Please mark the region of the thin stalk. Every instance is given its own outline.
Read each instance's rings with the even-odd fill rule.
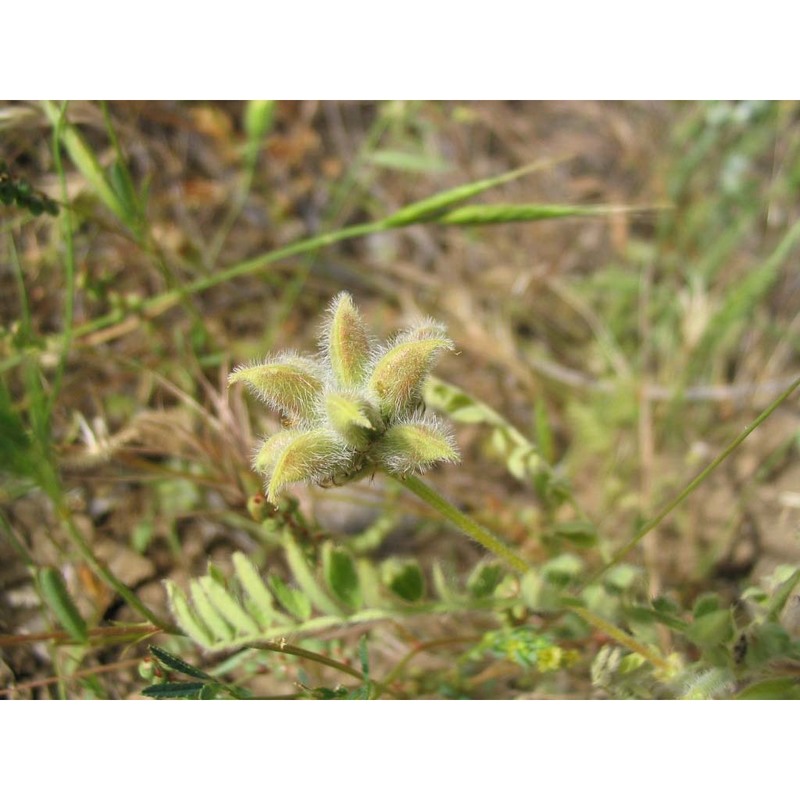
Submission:
[[[227,269],[200,278],[188,284],[180,290],[170,290],[143,302],[140,307],[142,315],[149,319],[157,317],[173,307],[186,295],[193,295],[238,277],[255,272],[265,266],[288,257],[305,253],[345,240],[374,233],[384,229],[383,221],[356,225],[291,244],[270,252],[239,263]],[[84,336],[120,322],[124,319],[127,313],[124,309],[116,311],[97,318],[75,329],[73,333],[76,337]]]
[[[9,523],[1,509],[0,511],[0,527],[5,531],[8,541],[19,557],[29,568],[33,568],[35,564],[28,550],[19,536]],[[2,638],[0,638],[0,647],[2,647]]]
[[[291,655],[309,660],[334,669],[357,679],[362,682],[369,680],[379,697],[383,692],[395,693],[384,683],[370,679],[360,671],[344,663],[307,649],[283,643],[261,643],[247,644],[248,648],[264,650]]]
[[[291,655],[309,660],[330,667],[355,678],[360,681],[364,681],[365,677],[361,672],[345,664],[313,651],[287,644],[277,644],[265,642],[248,644],[248,648],[264,650]]]
[[[497,536],[460,511],[430,486],[414,476],[399,478],[392,476],[403,486],[410,490],[469,537],[498,557],[516,571],[524,574],[533,568]]]
[[[141,302],[137,312],[146,319],[154,319],[165,313],[179,303],[186,297],[209,289],[219,284],[257,271],[265,266],[288,257],[313,251],[341,241],[375,233],[386,229],[385,221],[355,225],[294,243],[284,247],[239,263],[225,270],[208,275],[191,282],[181,289],[170,290]],[[71,336],[76,339],[92,334],[123,322],[132,313],[125,309],[118,309],[74,328]],[[10,370],[27,358],[33,356],[32,352],[17,352],[0,363],[0,373]]]
[[[64,209],[61,219],[61,226],[65,252],[64,264],[65,276],[64,310],[62,346],[47,408],[47,416],[50,418],[63,381],[67,362],[72,344],[74,313],[75,275],[75,259],[72,221],[66,184],[66,178],[61,155],[60,141],[66,121],[65,115],[66,102],[54,127],[52,147],[55,167],[59,180],[62,204]]]
[[[458,510],[434,490],[419,479],[413,476],[399,481],[464,532],[468,536],[502,559],[515,570],[523,574],[533,568],[492,533]],[[616,626],[583,607],[576,606],[565,609],[578,615],[594,628],[601,631],[622,645],[639,654],[657,668],[665,672],[669,671],[669,663],[658,653],[639,642]],[[388,677],[383,685],[390,683]],[[389,676],[394,677],[394,670]]]
[[[259,156],[264,146],[266,138],[274,127],[275,117],[275,102],[269,100],[265,106],[256,101],[260,105],[259,122],[255,127],[248,123],[248,118],[254,107],[253,103],[247,104],[244,116],[244,125],[247,136],[243,159],[243,176],[225,218],[215,233],[207,249],[206,263],[212,270],[216,263],[230,233],[245,207],[254,181],[259,161]]]
[[[58,515],[65,526],[71,540],[91,569],[99,578],[122,597],[128,605],[135,609],[153,625],[168,633],[179,634],[180,630],[161,619],[155,614],[124,584],[98,559],[73,521],[68,511],[62,507],[58,507]]]
[[[404,486],[409,489],[471,538],[496,555],[515,570],[523,574],[533,568],[495,535],[458,510],[433,489],[418,478],[413,476],[405,479],[395,478]],[[616,626],[584,607],[576,606],[563,609],[577,615],[597,630],[601,631],[620,644],[639,654],[658,669],[668,673],[670,665],[659,653],[640,643]],[[388,678],[383,685],[388,684]]]
[[[136,667],[141,662],[141,658],[134,658],[72,672],[70,675],[45,678],[17,684],[10,687],[0,689],[0,697],[7,696],[14,693],[48,686],[59,683],[75,681],[85,677],[90,677],[106,673],[119,671]]]
[[[657,668],[668,674],[671,666],[661,655],[624,632],[619,628],[603,618],[595,614],[585,607],[576,606],[565,609],[580,617],[595,629],[601,631],[621,645],[639,654]]]
[[[384,231],[427,222],[432,220],[445,209],[496,185],[500,185],[523,175],[559,161],[553,160],[534,164],[499,176],[442,193],[405,207],[398,212],[373,222],[354,225],[297,242],[241,262],[228,268],[200,278],[179,289],[171,289],[141,303],[136,311],[147,319],[156,318],[193,295],[241,276],[253,273],[270,264],[288,257],[312,252],[335,243]],[[79,338],[118,325],[131,315],[131,310],[117,309],[111,313],[98,317],[72,330],[72,338]],[[0,363],[0,373],[17,366],[29,353],[16,353]],[[119,203],[113,192],[105,199],[113,207]],[[103,188],[111,191],[103,179]],[[124,217],[123,211],[118,211],[117,216]]]
[[[450,646],[456,644],[472,644],[477,643],[481,638],[477,636],[462,636],[460,637],[452,637],[420,643],[412,648],[408,652],[392,669],[385,677],[381,685],[377,690],[374,699],[380,699],[384,688],[388,687],[401,676],[412,659],[421,653],[440,647]]]
[[[630,552],[646,535],[654,529],[679,505],[703,483],[720,464],[726,460],[752,432],[762,424],[800,385],[800,376],[772,402],[752,423],[745,427],[741,433],[731,441],[719,455],[691,481],[681,492],[650,520],[643,525],[635,535],[622,547],[618,549],[609,562],[590,576],[581,588],[581,590],[595,581]]]
[[[159,627],[137,624],[133,625],[112,627],[108,626],[92,628],[88,630],[89,642],[92,646],[112,643],[118,643],[117,640],[130,640],[135,641],[164,631]],[[43,633],[8,635],[0,635],[0,647],[7,647],[28,645],[38,642],[51,642],[57,645],[61,644],[70,645],[74,644],[69,634],[63,631],[54,631]]]

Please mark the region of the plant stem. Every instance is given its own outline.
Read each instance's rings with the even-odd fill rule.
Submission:
[[[523,574],[533,568],[495,535],[455,508],[433,489],[418,478],[413,476],[399,481],[464,532],[468,536],[502,559],[515,570]],[[582,618],[596,629],[601,631],[622,645],[641,655],[657,668],[667,672],[669,664],[661,655],[645,645],[641,644],[616,626],[585,608],[576,606],[563,609],[566,612],[571,611]],[[394,676],[394,670],[383,683],[387,685]],[[404,665],[405,660],[400,663]]]
[[[64,206],[64,212],[61,217],[61,224],[65,253],[64,261],[65,287],[63,326],[63,335],[58,363],[47,407],[47,417],[51,417],[63,380],[71,347],[74,316],[75,274],[75,255],[73,233],[72,211],[68,204],[69,202],[66,185],[66,178],[61,157],[60,138],[66,121],[65,116],[66,102],[54,127],[52,145],[55,168],[59,178],[61,194],[61,201]]]
[[[248,644],[246,648],[256,649],[291,655],[309,660],[334,669],[353,677],[362,682],[368,681],[368,677],[358,670],[344,663],[307,649],[284,643],[261,642]],[[394,693],[385,683],[371,680],[373,690],[377,692],[376,699],[384,692]]]
[[[73,521],[68,511],[61,505],[57,503],[57,514],[64,525],[71,540],[89,566],[98,578],[121,596],[126,603],[137,611],[153,625],[168,633],[178,634],[181,630],[161,619],[154,613],[137,597],[135,593],[117,578],[112,571],[99,560]]]
[[[732,454],[746,438],[770,416],[800,385],[800,376],[786,389],[750,424],[733,440],[729,443],[721,453],[688,484],[680,493],[649,521],[645,523],[633,537],[613,555],[609,562],[590,576],[581,588],[584,588],[595,581],[631,551],[645,536],[659,525],[670,513],[702,484],[716,468]]]
[[[381,684],[377,689],[374,699],[380,699],[384,688],[388,687],[401,676],[411,660],[419,654],[436,648],[450,646],[456,644],[474,644],[481,640],[479,636],[462,636],[458,637],[452,637],[424,642],[412,647],[407,653],[392,669],[386,676]]]
[[[131,640],[136,641],[163,632],[163,628],[150,625],[135,624],[123,626],[106,626],[89,629],[88,633],[91,645],[100,644],[106,644],[113,640]],[[73,644],[69,634],[63,631],[54,631],[44,633],[9,635],[0,635],[0,647],[7,647],[29,645],[38,642],[51,642],[55,644]]]
[[[365,681],[365,676],[359,671],[345,664],[313,651],[287,644],[278,644],[270,642],[249,643],[246,648],[256,649],[291,655],[313,661],[340,671],[361,681]]]
[[[580,617],[595,629],[601,631],[621,645],[640,655],[665,674],[669,674],[671,664],[658,653],[646,645],[639,642],[616,626],[584,607],[574,606],[566,609]]]
[[[415,476],[401,478],[391,476],[429,505],[469,537],[501,559],[514,570],[521,573],[525,573],[532,569],[531,565],[518,555],[505,543],[493,533],[476,522],[455,507],[435,490]]]
[[[140,662],[141,658],[133,658],[76,671],[66,676],[51,677],[15,684],[9,687],[0,688],[0,697],[8,696],[14,693],[47,686],[63,682],[77,681],[82,678],[136,667]]]
[[[176,305],[184,295],[193,295],[234,279],[255,272],[268,265],[288,257],[313,251],[347,239],[361,237],[384,229],[382,222],[355,225],[300,241],[241,262],[228,268],[197,279],[180,289],[172,289],[144,301],[140,308],[141,313],[147,320],[159,316]],[[73,336],[78,337],[100,330],[123,320],[127,314],[124,310],[112,312],[75,328]]]

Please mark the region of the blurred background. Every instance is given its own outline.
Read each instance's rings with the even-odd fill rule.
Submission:
[[[230,102],[72,102],[67,106],[20,102],[0,104],[4,181],[59,202],[59,216],[6,206],[0,212],[0,346],[5,414],[37,430],[37,402],[45,404],[48,446],[35,456],[52,467],[44,476],[22,463],[8,421],[0,498],[4,536],[0,537],[0,631],[12,636],[43,636],[52,626],[31,579],[31,567],[59,568],[82,615],[91,625],[133,622],[141,618],[91,572],[63,528],[66,513],[94,552],[148,607],[167,613],[163,579],[186,580],[241,549],[265,564],[272,550],[248,504],[260,487],[248,464],[256,439],[280,425],[268,410],[225,385],[231,367],[282,349],[316,350],[318,318],[336,292],[349,290],[373,330],[383,338],[421,314],[444,321],[458,351],[442,357],[434,374],[493,409],[535,446],[546,466],[533,475],[509,460],[486,425],[454,424],[464,463],[435,469],[428,479],[448,497],[538,563],[571,546],[562,533],[588,531],[604,553],[621,544],[790,383],[800,368],[800,196],[800,104],[785,102],[300,102],[265,104]],[[685,605],[709,589],[735,600],[745,582],[758,582],[800,555],[800,468],[797,457],[800,410],[791,398],[631,555],[649,596],[670,595]],[[325,538],[360,542],[363,552],[443,563],[455,575],[467,574],[482,558],[476,547],[432,518],[416,501],[377,479],[336,489],[298,487],[297,535],[312,543]],[[136,696],[142,647],[122,643],[94,649],[69,664],[46,637],[0,650],[0,688],[16,696]],[[430,195],[534,164],[533,170],[468,202],[584,208],[587,213],[533,221],[467,226],[422,224],[370,231],[370,224]],[[377,663],[395,661],[407,634],[386,625],[373,645]],[[414,629],[417,638],[463,635],[465,623],[439,618]],[[327,234],[326,245],[264,261],[282,247]],[[564,696],[591,692],[577,676],[558,688]],[[296,664],[284,661],[279,683],[296,680]],[[53,148],[54,127],[62,132],[61,170]],[[479,671],[470,686],[475,696],[486,690]]]

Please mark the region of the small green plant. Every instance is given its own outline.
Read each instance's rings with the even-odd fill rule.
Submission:
[[[243,382],[264,402],[284,416],[286,428],[264,440],[254,459],[253,467],[267,477],[267,497],[274,504],[285,487],[296,482],[311,482],[323,485],[341,485],[378,470],[400,477],[421,473],[437,462],[459,460],[452,435],[440,421],[422,413],[422,388],[439,352],[454,349],[442,325],[429,319],[405,330],[387,345],[375,345],[349,294],[341,293],[333,301],[323,333],[321,357],[315,359],[288,353],[268,359],[263,363],[239,368],[229,377],[229,384]]]
[[[380,471],[398,480],[481,545],[523,573],[529,566],[496,536],[466,516],[415,476],[439,462],[456,462],[459,457],[450,430],[438,419],[424,413],[423,386],[440,352],[454,349],[443,325],[429,318],[403,331],[385,345],[375,344],[349,294],[343,292],[333,299],[323,331],[320,357],[313,358],[289,352],[267,359],[264,363],[239,367],[229,376],[229,384],[243,382],[265,403],[283,415],[285,429],[264,439],[252,462],[256,471],[266,476],[267,497],[274,504],[286,486],[303,481],[324,486],[340,485]]]
[[[0,164],[1,241],[10,267],[0,298],[0,558],[14,632],[0,634],[0,695],[129,697],[135,663],[150,699],[454,697],[800,698],[800,572],[794,550],[770,547],[772,510],[781,510],[780,532],[789,531],[796,504],[791,481],[771,486],[797,455],[796,419],[779,414],[731,470],[719,469],[797,388],[790,264],[800,242],[797,195],[800,160],[796,103],[712,103],[636,112],[630,124],[670,121],[670,145],[638,174],[660,176],[636,192],[659,201],[645,207],[536,203],[541,189],[570,203],[587,194],[586,159],[526,188],[511,183],[555,166],[561,158],[515,169],[516,147],[480,148],[498,118],[525,126],[524,108],[498,108],[491,116],[430,104],[378,104],[311,116],[270,100],[232,106],[177,104],[165,109],[47,102],[1,110],[3,134],[33,114],[51,122],[52,148],[21,125]],[[223,390],[231,351],[267,318],[264,352],[333,286],[369,287],[376,308],[418,284],[434,317],[445,309],[469,369],[453,386],[430,374],[441,358],[447,367],[455,345],[441,323],[424,319],[384,343],[373,336],[349,294],[339,293],[328,308],[317,353],[277,353],[231,374],[282,419],[246,462],[252,437],[244,395]],[[542,266],[493,262],[507,234],[542,220]],[[301,483],[341,487],[377,473],[388,479],[361,492],[348,485],[307,509],[292,494]],[[441,248],[431,271],[417,261],[412,226]],[[562,225],[597,224],[608,217],[610,237],[561,237]],[[453,549],[437,515],[490,552]],[[628,179],[614,186],[614,165],[589,193],[602,199],[633,188]],[[744,578],[763,556],[785,562],[757,584]],[[165,141],[192,146],[179,182]],[[468,504],[473,520],[433,489],[440,481]],[[459,453],[449,425],[458,426],[467,474],[455,476]],[[732,487],[737,501],[710,523],[702,505],[718,511]],[[26,632],[31,590],[38,599],[39,624]],[[308,157],[283,151],[293,141],[311,143]],[[22,646],[37,648],[37,659],[7,657]],[[341,115],[345,124],[333,143],[326,128]],[[34,186],[54,187],[51,164],[60,188],[52,200]],[[21,561],[6,580],[7,552]],[[453,275],[467,280],[451,293]]]
[[[286,637],[313,637],[327,630],[429,614],[487,610],[497,615],[497,627],[485,633],[461,664],[490,657],[541,676],[567,669],[582,660],[578,650],[560,643],[580,640],[593,630],[614,643],[602,646],[588,670],[594,689],[614,697],[753,697],[794,696],[792,680],[763,679],[765,661],[796,656],[796,646],[775,619],[799,581],[795,570],[762,615],[769,622],[738,629],[731,610],[712,595],[699,598],[690,617],[660,598],[647,605],[638,600],[637,570],[619,560],[688,494],[778,405],[788,392],[775,401],[672,501],[586,579],[587,561],[564,546],[585,552],[601,544],[596,529],[587,521],[562,522],[551,530],[553,557],[535,567],[495,535],[461,512],[416,476],[435,464],[459,460],[450,429],[425,410],[424,398],[462,421],[489,422],[516,478],[530,478],[544,500],[553,474],[533,445],[494,412],[453,387],[427,378],[439,353],[454,349],[442,325],[428,319],[403,331],[386,344],[376,344],[348,293],[340,293],[332,302],[322,331],[320,355],[314,358],[291,352],[270,357],[261,363],[237,368],[229,377],[229,384],[244,383],[262,401],[283,416],[283,428],[260,442],[252,466],[265,477],[267,499],[276,505],[289,486],[303,482],[324,486],[341,485],[379,471],[397,480],[475,541],[491,551],[501,563],[481,563],[462,588],[447,580],[439,564],[433,564],[434,596],[427,594],[425,575],[416,562],[392,557],[379,565],[329,541],[311,554],[286,530],[280,540],[294,587],[272,570],[264,580],[255,565],[241,552],[234,556],[235,577],[229,580],[212,564],[207,575],[191,581],[188,593],[168,581],[171,610],[182,631],[207,650],[219,652],[239,647],[286,652]],[[209,680],[181,685],[169,683],[148,690],[155,697],[234,695]],[[691,664],[658,646],[658,625],[700,650],[701,658]],[[378,696],[391,689],[391,679],[372,685],[363,674],[336,667],[365,682],[358,696]],[[311,698],[356,696],[342,688],[303,690]],[[544,626],[530,624],[537,614],[550,619]],[[318,660],[325,658],[297,650],[297,655]],[[459,694],[460,676],[448,690]],[[504,566],[522,575],[520,579],[506,573]]]

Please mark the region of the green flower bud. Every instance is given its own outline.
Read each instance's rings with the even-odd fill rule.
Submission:
[[[266,510],[265,505],[265,496],[259,492],[250,496],[247,501],[247,510],[253,520],[260,523],[264,518]]]
[[[405,337],[400,337],[377,361],[369,381],[369,388],[376,393],[380,400],[382,411],[386,414],[399,414],[413,411],[420,401],[423,384],[431,369],[438,351],[453,349],[453,344],[448,338],[442,337],[409,340]]]
[[[155,661],[151,657],[146,656],[139,662],[138,669],[139,676],[144,680],[150,682],[154,681],[157,677],[162,677],[162,673]]]
[[[403,475],[421,472],[438,461],[456,462],[460,459],[452,436],[438,420],[424,419],[417,419],[404,423],[395,425],[389,428],[375,448],[376,461],[389,472],[396,475]]]
[[[265,439],[253,458],[253,468],[266,476],[267,497],[272,504],[287,485],[297,482],[311,482],[324,486],[349,482],[382,469],[399,476],[422,472],[438,461],[458,461],[458,454],[448,429],[433,419],[414,414],[421,400],[422,387],[439,351],[454,348],[442,325],[429,318],[406,330],[376,355],[368,332],[348,293],[340,293],[333,301],[323,333],[323,357],[314,359],[287,353],[260,364],[238,368],[229,376],[229,384],[245,382],[264,403],[288,416],[293,425]]]
[[[430,318],[425,318],[397,335],[394,340],[393,344],[398,344],[404,342],[420,341],[438,339],[447,341],[450,349],[452,349],[452,343],[447,336],[446,326]]]
[[[312,419],[316,398],[324,385],[318,364],[312,359],[286,354],[270,362],[258,365],[239,367],[228,378],[229,385],[239,382],[246,382],[261,400],[274,409],[283,413],[295,421]]]
[[[309,431],[297,432],[282,449],[274,463],[267,489],[267,494],[269,501],[275,503],[280,492],[287,485],[297,482],[321,482],[343,469],[350,459],[347,448],[339,437],[325,429],[315,429]]]
[[[365,399],[356,394],[346,394],[331,392],[325,396],[325,407],[327,418],[334,429],[343,437],[347,444],[359,450],[366,448],[371,440],[383,427],[376,409]]]
[[[343,291],[334,298],[329,314],[329,321],[324,331],[327,345],[327,353],[334,376],[342,387],[351,387],[359,385],[364,379],[368,370],[371,350],[369,333],[350,295]]]
[[[263,474],[271,474],[283,451],[290,443],[303,432],[298,429],[286,429],[266,438],[256,453],[253,459],[253,466],[256,471]]]

